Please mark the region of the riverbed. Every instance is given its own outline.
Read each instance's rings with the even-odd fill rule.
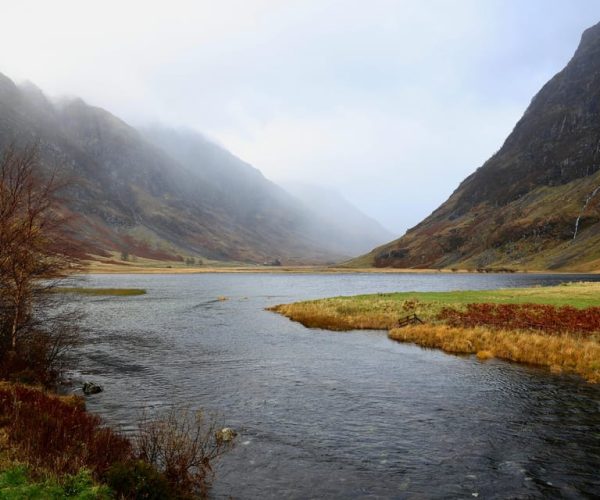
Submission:
[[[263,309],[270,305],[326,296],[417,290],[485,289],[556,284],[574,280],[600,280],[600,276],[520,274],[217,274],[187,275],[90,275],[84,286],[144,288],[148,294],[134,297],[81,297],[85,311],[86,343],[79,351],[80,366],[73,378],[98,382],[107,390],[88,399],[88,409],[129,432],[144,409],[153,412],[178,404],[220,413],[223,424],[240,430],[237,447],[219,463],[212,495],[218,498],[481,498],[591,497],[600,490],[600,385],[591,385],[573,376],[554,375],[545,370],[493,360],[482,362],[472,356],[460,357],[391,341],[383,331],[333,332],[309,329]]]

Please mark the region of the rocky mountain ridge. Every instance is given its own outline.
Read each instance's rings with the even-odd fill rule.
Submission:
[[[570,62],[539,91],[498,152],[462,182],[449,199],[422,222],[391,243],[377,248],[353,263],[380,267],[431,268],[493,268],[570,270],[587,271],[600,269],[600,175],[600,23],[584,32],[579,46]]]

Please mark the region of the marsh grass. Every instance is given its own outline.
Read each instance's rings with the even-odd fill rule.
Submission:
[[[423,347],[441,349],[446,352],[456,354],[477,354],[478,359],[488,359],[493,357],[505,360],[547,367],[556,373],[567,372],[576,373],[591,382],[600,382],[600,344],[597,339],[583,339],[573,335],[547,335],[526,331],[510,330],[492,330],[484,327],[470,328],[457,328],[444,325],[420,325],[394,329],[389,332],[389,338],[397,341],[414,343]]]
[[[96,288],[74,287],[58,287],[52,291],[56,293],[67,293],[102,296],[132,296],[143,295],[147,293],[145,289],[125,288]]]
[[[516,304],[544,304],[554,306],[569,306],[577,308],[600,306],[600,283],[573,283],[550,287],[472,291],[430,292],[409,292],[338,297],[273,306],[267,310],[279,313],[310,328],[321,328],[339,331],[357,329],[387,329],[394,328],[399,320],[414,312],[427,323],[442,323],[438,318],[445,308],[452,307],[460,310],[473,303]]]
[[[600,305],[600,283],[573,283],[561,286],[479,291],[428,292],[413,292],[340,297],[280,305],[268,308],[308,327],[341,331],[357,329],[387,329],[391,339],[403,342],[411,342],[427,348],[438,348],[450,353],[463,354],[476,354],[478,359],[485,360],[493,357],[518,362],[548,367],[554,372],[574,372],[592,382],[600,382],[600,331],[591,331],[587,328],[584,335],[575,328],[551,328],[549,332],[524,329],[519,323],[496,326],[482,324],[474,325],[445,324],[449,309],[460,312],[456,316],[468,316],[469,305],[514,304],[516,309],[540,309],[525,304],[545,305],[559,313],[565,311],[575,318],[573,324],[584,324],[579,321]],[[397,328],[399,320],[414,312],[427,324]],[[571,308],[581,309],[581,315]]]

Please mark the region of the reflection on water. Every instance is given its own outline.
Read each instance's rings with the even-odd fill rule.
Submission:
[[[216,497],[253,498],[422,498],[475,497],[485,498],[590,497],[600,490],[600,388],[572,377],[551,375],[548,371],[491,360],[482,364],[473,357],[458,357],[389,341],[384,333],[371,331],[339,333],[308,329],[263,309],[268,305],[308,298],[406,290],[476,289],[551,284],[582,277],[530,275],[320,275],[206,274],[179,276],[147,275],[90,276],[86,286],[147,288],[148,295],[135,297],[85,297],[89,341],[81,353],[80,377],[101,383],[107,391],[88,400],[88,408],[128,430],[143,407],[159,408],[176,403],[208,408],[222,414],[226,424],[242,430],[237,448],[221,462],[213,492]]]

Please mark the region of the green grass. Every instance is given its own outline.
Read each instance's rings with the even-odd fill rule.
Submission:
[[[362,329],[388,329],[394,327],[401,318],[415,311],[426,322],[434,322],[443,308],[448,307],[458,308],[470,303],[529,303],[582,308],[600,305],[600,283],[573,283],[559,286],[475,291],[425,292],[405,292],[329,298],[276,306],[268,309],[280,313],[309,327],[317,327],[335,330]]]
[[[424,302],[438,302],[444,304],[462,304],[486,302],[497,303],[532,303],[559,306],[567,305],[579,308],[595,306],[600,306],[600,284],[590,283],[574,283],[552,287],[542,287],[515,289],[485,290],[477,291],[470,290],[464,291],[438,292],[407,292],[349,297],[348,299],[368,303],[377,299],[383,299],[395,302],[403,302],[407,300],[416,300]]]
[[[600,283],[574,283],[561,286],[475,291],[427,292],[409,292],[338,297],[275,306],[268,308],[308,327],[336,330],[373,329],[388,329],[390,339],[405,342],[411,342],[429,348],[440,348],[447,352],[477,354],[481,360],[491,357],[550,367],[555,372],[574,372],[592,382],[600,382],[600,338],[596,332],[583,339],[576,334],[544,335],[537,332],[518,330],[497,330],[483,326],[475,328],[450,327],[438,316],[442,309],[448,307],[460,309],[471,303],[524,304],[543,304],[557,307],[566,306],[581,308],[600,306]],[[399,320],[414,312],[427,324],[397,328]]]
[[[53,290],[57,293],[72,293],[89,295],[108,296],[134,296],[146,294],[146,289],[126,288],[95,288],[73,287],[60,287]]]
[[[17,466],[0,473],[0,498],[8,500],[36,499],[47,500],[73,499],[80,500],[107,500],[113,497],[108,487],[94,484],[89,471],[82,470],[76,475],[63,477],[60,482],[53,480],[36,481],[31,478],[26,468],[22,466]]]

